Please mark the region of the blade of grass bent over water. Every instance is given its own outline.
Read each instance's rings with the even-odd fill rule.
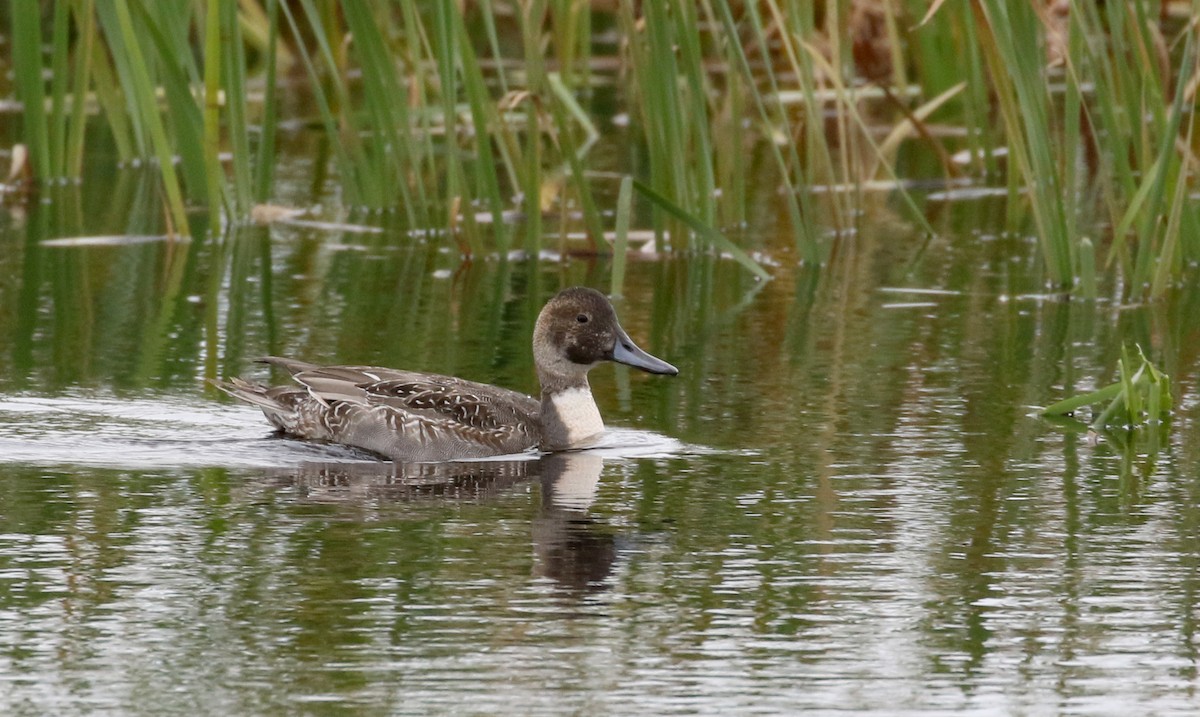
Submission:
[[[757,262],[719,231],[706,224],[645,184],[635,179],[633,183],[634,188],[658,207],[681,221],[694,231],[697,235],[708,242],[713,248],[728,253],[732,258],[757,277],[763,280],[771,279],[770,274]]]

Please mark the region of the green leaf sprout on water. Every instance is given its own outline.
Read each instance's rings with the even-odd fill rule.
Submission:
[[[1137,356],[1132,356],[1127,348],[1123,348],[1119,368],[1119,381],[1091,392],[1064,400],[1042,409],[1041,416],[1066,416],[1085,406],[1107,403],[1089,425],[1094,430],[1117,428],[1133,429],[1145,426],[1152,426],[1163,421],[1169,416],[1172,406],[1172,398],[1169,379],[1146,358],[1140,346],[1135,345]]]

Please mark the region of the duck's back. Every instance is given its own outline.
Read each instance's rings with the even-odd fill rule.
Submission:
[[[272,357],[262,360],[290,371],[299,386],[268,387],[240,381],[220,386],[236,396],[260,406],[271,423],[284,432],[301,438],[331,441],[362,448],[399,461],[420,462],[518,453],[538,445],[538,400],[518,392],[447,376],[364,366],[321,366]]]

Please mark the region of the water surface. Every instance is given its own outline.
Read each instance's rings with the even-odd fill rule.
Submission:
[[[1034,245],[980,225],[998,213],[983,200],[947,209],[931,244],[870,222],[819,271],[781,264],[762,286],[728,261],[703,257],[634,261],[618,311],[634,340],[682,369],[673,380],[606,366],[592,372],[600,407],[616,436],[606,451],[429,467],[395,467],[351,451],[275,438],[255,409],[231,403],[204,383],[209,376],[266,376],[251,360],[262,353],[433,370],[535,392],[529,348],[533,320],[545,299],[565,284],[607,285],[609,266],[599,258],[536,263],[488,258],[462,266],[453,254],[385,232],[377,236],[299,227],[242,229],[224,241],[41,244],[69,236],[154,235],[130,208],[77,223],[59,202],[35,204],[0,229],[0,699],[8,714],[760,714],[844,712],[887,714],[1194,714],[1197,708],[1197,596],[1200,592],[1200,448],[1197,441],[1197,292],[1182,290],[1155,306],[1069,300],[1042,293]],[[1137,341],[1172,378],[1179,407],[1157,436],[1092,437],[1035,418],[1033,408],[1112,380],[1122,344]]]

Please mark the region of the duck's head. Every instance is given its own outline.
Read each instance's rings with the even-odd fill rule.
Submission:
[[[678,375],[677,367],[647,353],[636,345],[620,325],[612,305],[604,295],[592,288],[574,287],[561,291],[550,300],[540,313],[534,329],[533,352],[543,390],[562,389],[586,383],[586,372],[602,361],[612,361],[625,364],[653,374]]]

